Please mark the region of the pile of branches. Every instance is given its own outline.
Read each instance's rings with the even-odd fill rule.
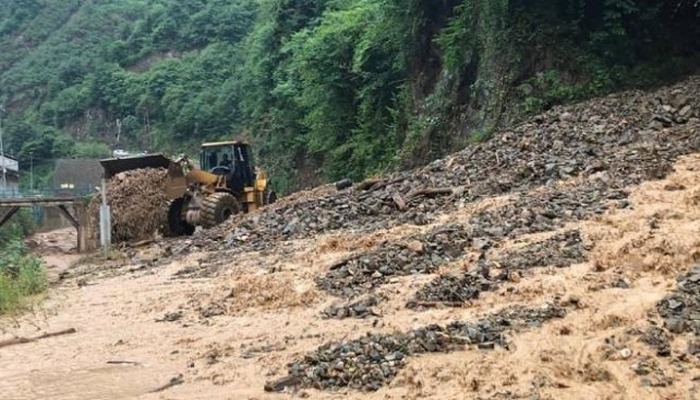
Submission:
[[[146,168],[118,173],[107,184],[107,200],[111,210],[112,242],[117,242],[150,239],[166,221],[168,200],[166,193],[166,184],[167,170],[160,168]],[[91,218],[94,222],[94,233],[99,232],[99,212],[102,195],[98,194],[91,201],[88,208]]]

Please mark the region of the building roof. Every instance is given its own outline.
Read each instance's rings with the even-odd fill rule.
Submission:
[[[0,173],[3,166],[4,166],[7,171],[19,172],[19,165],[17,160],[6,155],[4,157],[0,155]]]
[[[103,173],[102,167],[97,159],[57,159],[54,174],[54,187],[60,187],[63,185],[74,185],[75,188],[95,187],[100,185]]]
[[[226,146],[239,144],[244,145],[248,145],[248,143],[244,141],[222,141],[218,142],[207,142],[202,144],[201,147],[205,148],[214,147]]]

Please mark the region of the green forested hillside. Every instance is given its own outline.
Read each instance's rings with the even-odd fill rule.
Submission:
[[[24,161],[30,156],[46,161],[63,156],[101,156],[116,148],[179,152],[193,151],[202,140],[242,137],[252,140],[281,191],[340,177],[358,178],[388,168],[417,165],[488,135],[493,129],[555,104],[580,99],[631,86],[643,87],[697,71],[700,46],[700,3],[696,0],[641,1],[617,0],[257,0],[0,0],[0,102],[7,147]]]

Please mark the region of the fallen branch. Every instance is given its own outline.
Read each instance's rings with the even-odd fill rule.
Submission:
[[[155,242],[155,240],[153,239],[147,239],[139,241],[132,243],[130,243],[129,246],[133,248],[143,247],[147,245],[149,245]]]
[[[0,348],[15,345],[29,343],[37,341],[42,339],[54,337],[63,335],[72,334],[78,332],[73,328],[68,329],[56,332],[43,334],[40,336],[32,338],[28,338],[20,337],[7,340],[0,342]]]
[[[408,176],[404,177],[396,178],[389,181],[384,181],[377,179],[373,179],[367,180],[357,185],[358,189],[363,190],[367,192],[373,192],[394,184],[402,182],[410,178]]]
[[[115,364],[119,365],[123,364],[130,365],[141,365],[141,363],[132,361],[122,361],[116,360],[114,361],[107,361],[107,364]]]
[[[464,307],[466,303],[462,302],[452,302],[430,301],[409,301],[405,306],[410,309],[419,308],[439,308],[443,307],[458,308]]]
[[[426,189],[421,189],[410,192],[407,196],[409,201],[414,198],[421,196],[432,197],[440,195],[450,195],[454,193],[454,188],[428,188]]]
[[[155,393],[163,391],[175,386],[185,383],[181,373],[178,376],[171,378],[169,382],[166,384],[158,388],[151,391],[151,393]]]
[[[357,184],[356,188],[359,190],[365,191],[370,189],[376,185],[381,182],[381,179],[367,179]]]
[[[267,392],[282,392],[288,387],[294,387],[298,386],[301,382],[300,378],[295,376],[288,376],[283,378],[282,378],[275,381],[266,383],[263,389]]]
[[[340,268],[344,266],[350,262],[361,257],[363,255],[361,254],[357,254],[346,258],[333,264],[329,267],[329,270],[332,271]]]

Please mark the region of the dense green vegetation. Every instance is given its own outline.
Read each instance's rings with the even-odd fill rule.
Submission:
[[[252,140],[280,190],[346,177],[358,178],[393,167],[414,166],[489,135],[495,128],[551,106],[633,86],[644,87],[696,71],[700,44],[700,5],[697,0],[637,1],[623,0],[305,0],[0,0],[0,104],[4,104],[7,145],[25,163],[31,155],[40,160],[69,156],[100,156],[108,154],[110,147],[157,151],[193,152],[200,141],[240,137]]]
[[[0,315],[11,312],[21,307],[23,302],[26,297],[38,294],[44,291],[47,283],[44,266],[41,260],[37,257],[28,253],[26,248],[22,242],[16,237],[2,239],[0,245],[2,252],[0,255]]]
[[[13,240],[27,236],[34,232],[35,226],[33,218],[32,220],[31,212],[27,209],[22,209],[16,214],[4,225],[0,229],[0,251]]]

